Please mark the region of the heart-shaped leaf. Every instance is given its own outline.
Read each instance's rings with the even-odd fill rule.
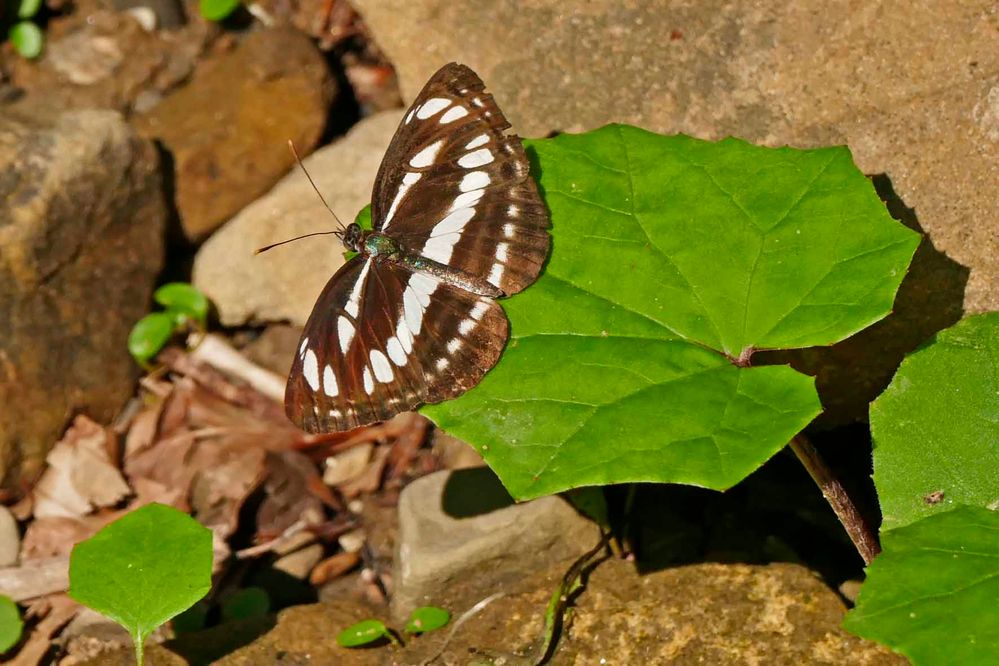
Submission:
[[[157,627],[189,607],[204,596],[211,587],[212,551],[212,533],[188,515],[162,504],[149,504],[113,522],[89,539],[75,545],[70,560],[70,597],[113,619],[127,629],[133,637],[140,664],[143,640]]]
[[[844,627],[859,636],[880,642],[909,657],[915,665],[984,664],[994,663],[999,651],[999,513],[982,508],[961,506],[950,511],[931,516],[883,534],[882,541],[884,550],[867,569],[867,579],[862,588],[856,606],[845,618]]]
[[[929,344],[905,358],[887,390],[871,405],[870,418],[874,443],[874,478],[883,514],[882,530],[908,524],[933,513],[949,510],[956,504],[994,508],[999,507],[999,312],[968,318],[941,332]]]
[[[440,426],[477,447],[514,496],[525,499],[580,486],[637,481],[676,482],[722,489],[737,483],[777,451],[821,410],[812,380],[787,367],[747,367],[753,350],[832,344],[887,315],[919,236],[892,220],[845,148],[806,150],[762,148],[732,138],[715,143],[679,136],[663,136],[618,124],[584,134],[530,142],[553,223],[553,248],[547,269],[534,286],[503,303],[511,323],[511,340],[500,362],[477,387],[455,400],[422,409]]]

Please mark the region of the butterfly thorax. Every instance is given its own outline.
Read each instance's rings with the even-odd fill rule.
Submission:
[[[363,258],[371,257],[378,261],[389,261],[398,263],[416,272],[432,276],[444,282],[482,296],[499,297],[504,293],[486,280],[472,275],[466,272],[410,251],[390,236],[376,231],[363,231],[358,225],[350,224],[344,235],[344,244],[348,249],[359,252]]]

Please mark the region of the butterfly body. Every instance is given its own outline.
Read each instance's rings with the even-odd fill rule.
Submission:
[[[548,212],[530,175],[529,163],[518,138],[505,132],[509,125],[472,69],[453,63],[436,72],[410,107],[390,144],[377,176],[372,199],[372,231],[364,231],[356,224],[348,225],[341,237],[346,248],[359,253],[335,273],[319,297],[307,324],[289,377],[285,400],[286,413],[292,421],[310,432],[344,430],[385,419],[396,413],[456,396],[474,386],[498,360],[508,336],[508,322],[496,298],[516,293],[534,282],[549,252]]]

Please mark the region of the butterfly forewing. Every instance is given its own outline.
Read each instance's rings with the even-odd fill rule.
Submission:
[[[404,117],[381,166],[373,194],[372,215],[375,228],[390,234],[412,251],[491,282],[507,295],[520,291],[536,279],[548,254],[548,214],[529,172],[529,162],[518,137],[504,133],[509,124],[476,74],[463,65],[451,64],[442,68],[427,84]]]

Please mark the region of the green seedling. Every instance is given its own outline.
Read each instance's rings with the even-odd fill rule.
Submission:
[[[193,330],[203,332],[206,328],[209,305],[208,299],[201,291],[186,283],[169,283],[158,288],[154,293],[154,300],[164,307],[164,311],[150,313],[137,322],[129,334],[128,347],[130,353],[136,361],[144,367],[149,367],[149,363],[176,334]]]
[[[212,533],[188,515],[162,504],[149,504],[115,521],[87,540],[75,545],[70,560],[70,597],[120,623],[132,635],[137,663],[142,665],[144,641],[153,630],[191,606],[207,594],[211,586],[212,556]]]
[[[348,627],[339,633],[336,639],[338,644],[343,647],[362,647],[384,639],[397,646],[401,646],[401,642],[383,622],[373,619],[366,619]]]
[[[207,20],[216,22],[222,21],[230,16],[240,5],[240,0],[199,0],[199,10],[202,16]]]
[[[413,634],[420,634],[436,630],[445,626],[450,622],[451,616],[449,612],[442,608],[430,606],[425,606],[413,610],[405,626],[405,632]]]
[[[0,594],[0,657],[5,652],[9,650],[19,642],[23,631],[23,621],[18,606],[13,600],[6,596]]]

